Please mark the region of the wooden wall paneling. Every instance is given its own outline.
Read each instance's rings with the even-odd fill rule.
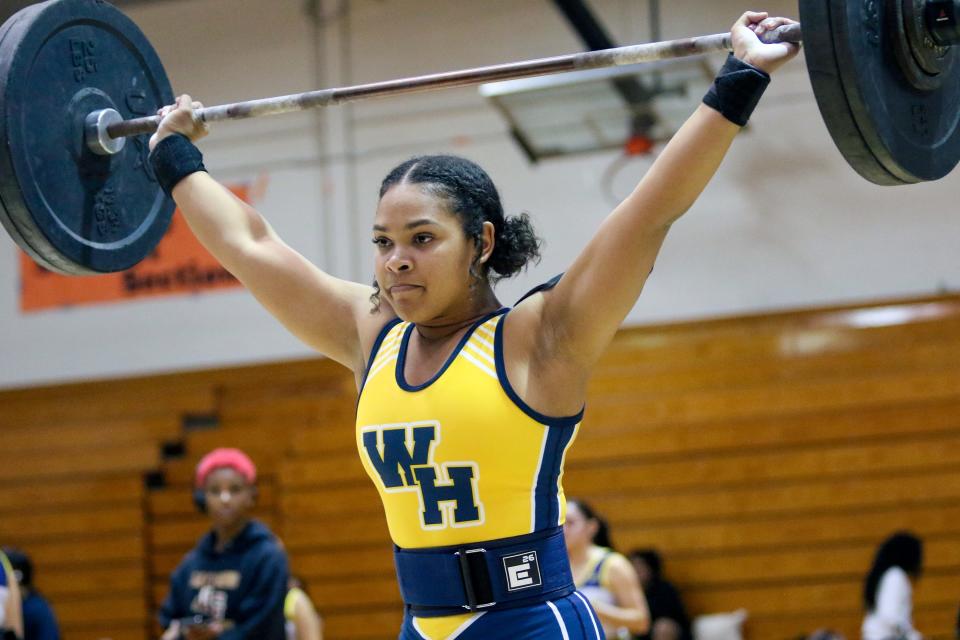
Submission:
[[[596,393],[588,398],[588,405],[593,413],[584,419],[597,420],[600,415],[622,422],[625,416],[631,416],[635,424],[646,424],[664,421],[678,423],[711,420],[726,420],[823,410],[866,407],[896,403],[947,400],[960,398],[960,362],[950,367],[920,372],[886,372],[852,379],[841,384],[828,380],[800,381],[792,384],[703,390],[673,394],[665,393],[653,398],[639,398],[632,392]]]
[[[854,540],[808,546],[757,550],[747,549],[735,552],[670,554],[665,559],[666,571],[670,579],[691,587],[722,587],[731,585],[809,582],[817,579],[861,578],[865,575],[874,555],[876,545],[871,542]],[[960,572],[960,533],[943,536],[925,536],[926,571],[953,571]]]
[[[872,439],[940,433],[957,433],[960,428],[960,396],[939,400],[881,404],[876,406],[831,409],[820,411],[784,412],[779,415],[720,420],[712,419],[687,423],[679,421],[646,422],[626,419],[629,413],[594,407],[588,403],[584,421],[568,457],[571,464],[591,460],[603,462],[620,458],[650,459],[671,454],[684,455],[716,451],[746,452],[760,448],[786,449],[803,445],[861,442]]]
[[[12,426],[3,427],[4,441],[3,456],[19,453],[39,451],[48,453],[52,451],[89,449],[109,445],[134,444],[143,445],[178,437],[180,432],[180,417],[171,413],[141,417],[89,422],[81,420],[72,420],[39,426],[35,425],[19,428]]]
[[[4,461],[0,469],[0,482],[9,482],[46,476],[67,476],[74,477],[86,474],[94,474],[126,471],[139,472],[159,466],[160,458],[159,448],[152,442],[148,444],[125,444],[118,446],[105,446],[84,450],[81,456],[76,452],[65,451],[28,453],[22,453]]]
[[[952,502],[887,507],[880,509],[849,509],[839,512],[810,515],[787,513],[774,516],[746,517],[724,522],[690,522],[682,524],[666,524],[638,522],[630,526],[612,519],[612,530],[618,545],[625,549],[640,547],[656,547],[669,552],[727,552],[746,549],[773,549],[815,545],[832,542],[861,540],[877,545],[889,533],[902,529],[910,529],[922,535],[946,535],[960,532],[960,505]]]
[[[662,458],[643,460],[620,459],[607,461],[604,465],[570,463],[568,470],[572,487],[592,494],[636,492],[642,494],[685,488],[710,487],[813,481],[829,478],[864,478],[891,474],[922,473],[937,470],[949,471],[960,467],[960,429],[954,432],[872,441],[790,448],[771,448],[721,454],[694,454],[681,458]]]
[[[141,508],[131,507],[124,507],[101,510],[83,510],[78,512],[62,513],[21,514],[15,520],[7,519],[0,519],[0,538],[7,540],[24,540],[33,541],[80,538],[92,539],[101,538],[114,533],[127,532],[138,535],[142,527],[143,516]]]
[[[142,479],[136,475],[123,473],[119,474],[99,474],[95,475],[53,479],[23,478],[17,483],[4,482],[4,491],[0,492],[0,514],[14,514],[24,512],[35,512],[39,510],[93,508],[115,505],[138,505],[144,494]]]
[[[838,354],[817,354],[800,358],[755,360],[738,359],[716,362],[670,360],[659,366],[653,364],[639,365],[600,366],[590,380],[589,394],[629,393],[638,397],[657,397],[663,393],[674,394],[691,391],[735,387],[787,385],[806,380],[843,382],[885,371],[905,373],[951,368],[960,358],[960,346],[948,339],[915,346],[885,347],[881,350]]]
[[[62,539],[44,540],[16,536],[15,543],[27,549],[34,563],[38,581],[44,580],[44,575],[52,569],[107,565],[131,562],[142,562],[144,542],[140,531],[109,534],[87,539],[70,537],[66,543]]]

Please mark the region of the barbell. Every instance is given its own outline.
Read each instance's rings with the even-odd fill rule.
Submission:
[[[137,25],[104,0],[49,0],[23,8],[0,26],[0,221],[17,244],[40,265],[63,274],[79,275],[116,272],[134,266],[154,250],[168,226],[175,206],[160,188],[148,162],[148,135],[158,127],[157,109],[174,101],[173,91],[158,56]],[[960,162],[960,71],[956,44],[960,43],[960,0],[799,0],[805,56],[816,100],[827,127],[843,157],[861,176],[878,185],[901,185],[941,179]],[[309,92],[204,108],[197,115],[206,122],[284,113],[363,99],[583,69],[609,67],[730,50],[730,34],[719,34]],[[763,36],[769,42],[802,40],[799,24]]]

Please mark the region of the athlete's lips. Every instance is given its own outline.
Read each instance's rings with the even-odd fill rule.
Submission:
[[[416,285],[405,283],[401,283],[399,284],[395,284],[388,287],[388,291],[391,295],[400,294],[413,291],[422,288],[418,285]]]

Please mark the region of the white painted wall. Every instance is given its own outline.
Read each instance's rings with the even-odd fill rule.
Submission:
[[[801,60],[779,74],[752,122],[703,198],[672,231],[647,289],[627,321],[632,324],[929,293],[960,288],[960,170],[939,183],[897,188],[875,187],[854,174],[835,150],[820,119]],[[286,240],[324,268],[341,277],[370,281],[373,263],[368,231],[380,180],[392,166],[415,153],[454,152],[481,162],[498,184],[508,212],[530,211],[547,243],[543,263],[520,278],[501,285],[502,301],[509,303],[528,288],[565,268],[610,207],[599,180],[617,154],[597,153],[530,166],[507,135],[503,120],[472,88],[334,107],[326,111],[219,125],[203,146],[211,172],[226,181],[243,181],[268,173],[269,187],[260,207]],[[547,0],[363,0],[325,1],[323,21],[314,25],[299,0],[169,0],[132,6],[127,10],[158,49],[175,87],[210,104],[579,51],[580,42]],[[0,238],[0,388],[312,356],[241,291],[27,314],[18,313],[16,256],[12,242]],[[664,38],[722,31],[750,4],[739,0],[672,0],[663,3]],[[645,1],[593,0],[593,4],[620,43],[647,39]],[[624,195],[650,163],[636,159],[619,174],[614,188]],[[792,13],[793,2],[768,2],[774,12]]]

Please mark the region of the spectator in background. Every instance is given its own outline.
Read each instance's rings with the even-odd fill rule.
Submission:
[[[322,640],[323,636],[322,621],[306,591],[306,587],[302,580],[295,576],[290,576],[288,583],[288,589],[284,605],[284,613],[286,621],[287,640]]]
[[[629,554],[629,558],[639,578],[650,612],[651,627],[648,633],[635,636],[639,640],[691,640],[692,636],[690,620],[678,591],[673,584],[663,578],[662,558],[655,549],[636,549]]]
[[[195,475],[194,500],[198,508],[210,518],[212,528],[185,557],[171,576],[169,593],[160,610],[159,621],[165,630],[162,640],[212,640],[285,640],[283,608],[287,588],[288,572],[286,554],[273,534],[264,524],[252,519],[250,514],[256,499],[256,468],[248,456],[238,449],[216,449],[200,460]]]
[[[568,500],[564,528],[564,535],[575,584],[579,592],[590,600],[608,639],[629,638],[631,633],[645,633],[649,627],[649,613],[638,578],[629,561],[622,555],[614,551],[606,522],[595,513],[591,507],[581,500]]]
[[[806,636],[801,636],[799,640],[846,640],[844,636],[830,629],[819,629]]]
[[[21,612],[21,600],[19,588],[13,569],[4,553],[0,550],[0,639],[5,640],[14,640],[22,637],[23,630]]]
[[[886,539],[879,547],[865,581],[863,595],[866,613],[861,629],[863,640],[920,640],[923,636],[912,627],[912,580],[917,580],[922,572],[922,540],[908,532],[898,532]]]
[[[23,633],[24,640],[59,640],[60,636],[59,628],[53,611],[46,599],[34,589],[32,580],[33,576],[33,563],[27,554],[17,549],[7,548],[4,550],[20,588],[22,603]]]

